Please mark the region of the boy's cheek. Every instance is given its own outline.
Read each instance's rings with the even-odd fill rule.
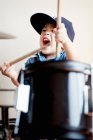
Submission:
[[[51,41],[53,41],[54,43],[55,39],[55,34],[53,32],[51,36]]]

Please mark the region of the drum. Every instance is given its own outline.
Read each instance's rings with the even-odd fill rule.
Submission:
[[[87,84],[88,78],[90,75],[90,65],[88,64],[75,61],[65,61],[61,62],[59,61],[55,62],[51,62],[47,61],[48,62],[38,62],[34,64],[33,64],[24,70],[24,84],[29,84],[30,86],[29,110],[28,113],[22,113],[20,123],[19,130],[20,137],[24,138],[28,136],[34,139],[35,138],[40,139],[44,138],[57,139],[68,138],[68,134],[71,138],[71,133],[75,133],[77,137],[77,132],[78,134],[78,139],[85,139],[86,137],[85,135],[81,135],[81,133],[79,132],[87,131],[86,115],[84,115],[85,100],[84,95],[84,89],[85,85],[91,86]],[[71,132],[70,136],[68,133]],[[19,76],[20,78],[20,73]]]

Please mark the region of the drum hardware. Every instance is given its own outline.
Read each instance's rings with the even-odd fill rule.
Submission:
[[[28,111],[29,95],[30,91],[30,85],[25,85],[24,82],[24,72],[25,71],[21,70],[21,82],[17,90],[17,101],[16,108],[17,110],[21,110],[23,112],[27,113]]]
[[[89,88],[91,88],[87,85],[85,85],[84,88],[84,114],[86,114],[86,116],[89,112]]]
[[[12,133],[13,131],[13,127],[12,129],[13,125],[14,124],[11,125],[11,121],[9,117],[9,110],[10,108],[14,108],[14,105],[10,105],[4,104],[6,105],[0,105],[1,111],[1,117],[2,119],[0,123],[1,123],[0,128],[0,140],[2,139],[3,140],[11,140]],[[1,88],[3,89],[0,89],[1,92],[15,92],[15,89],[7,89]],[[13,123],[14,123],[15,123],[15,119],[13,119]]]
[[[88,80],[85,80],[84,93],[84,114],[86,117],[87,131],[86,133],[89,138],[89,140],[92,140],[93,138],[93,65],[91,65],[90,68],[90,72],[89,76],[86,77],[88,78],[84,78]]]
[[[90,130],[90,131],[92,135],[92,139],[93,137],[93,64],[91,64],[91,94],[92,94],[91,98],[91,102],[92,106],[91,104],[92,108],[91,106],[92,110],[91,109],[92,112],[91,114],[92,120],[91,119],[92,126]]]
[[[17,91],[16,95],[17,93],[17,100],[16,107],[17,113],[15,126],[14,130],[14,134],[18,134],[19,125],[20,121],[21,112],[25,112],[26,114],[28,112],[29,98],[30,90],[30,86],[28,85],[24,85],[24,69],[21,69],[21,73],[20,82],[19,88],[18,86],[16,93]]]
[[[0,139],[4,140],[2,139],[7,140],[9,140],[7,139],[11,140],[12,131],[14,130],[11,130],[10,125],[12,124],[9,124],[9,117],[8,119],[9,115],[9,108],[14,108],[14,106],[12,105],[0,105],[1,111],[1,115],[2,119],[1,123],[2,125],[0,127]]]

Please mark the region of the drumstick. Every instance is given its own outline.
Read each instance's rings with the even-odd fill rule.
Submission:
[[[41,48],[34,50],[31,52],[27,54],[16,59],[9,62],[10,66],[12,66],[12,65],[17,63],[28,57],[29,57],[37,53],[46,48],[47,47],[42,47],[44,48]],[[2,67],[0,65],[0,71]]]
[[[61,4],[60,0],[58,0],[57,3],[57,24],[58,26],[61,22],[61,15],[60,8]],[[56,57],[60,56],[59,55],[60,49],[60,43],[57,43],[56,46]]]

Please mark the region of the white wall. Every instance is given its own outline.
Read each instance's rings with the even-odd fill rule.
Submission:
[[[51,15],[52,16],[56,16],[57,14],[57,0],[46,0],[48,1],[40,0],[0,0],[0,32],[8,33],[17,37],[14,39],[0,39],[0,64],[1,64],[5,61],[10,61],[23,55],[39,47],[38,42],[39,44],[39,36],[30,25],[30,16],[34,13],[39,12],[43,12]],[[78,53],[82,62],[91,63],[93,62],[92,51],[93,53],[93,44],[92,40],[93,34],[93,15],[92,17],[93,11],[92,12],[93,6],[93,0],[61,0],[61,15],[65,17],[72,21],[74,26],[76,35],[75,38],[75,43],[77,47],[78,51]],[[15,87],[7,77],[2,76],[2,74],[0,74],[0,89],[5,88],[15,88]],[[6,102],[6,99],[9,104],[13,103],[13,98],[10,98],[11,94],[9,93],[7,97],[5,93],[5,97],[3,98],[2,94],[4,93],[0,92],[0,102]],[[19,73],[19,71],[26,59],[16,64],[16,69]]]

